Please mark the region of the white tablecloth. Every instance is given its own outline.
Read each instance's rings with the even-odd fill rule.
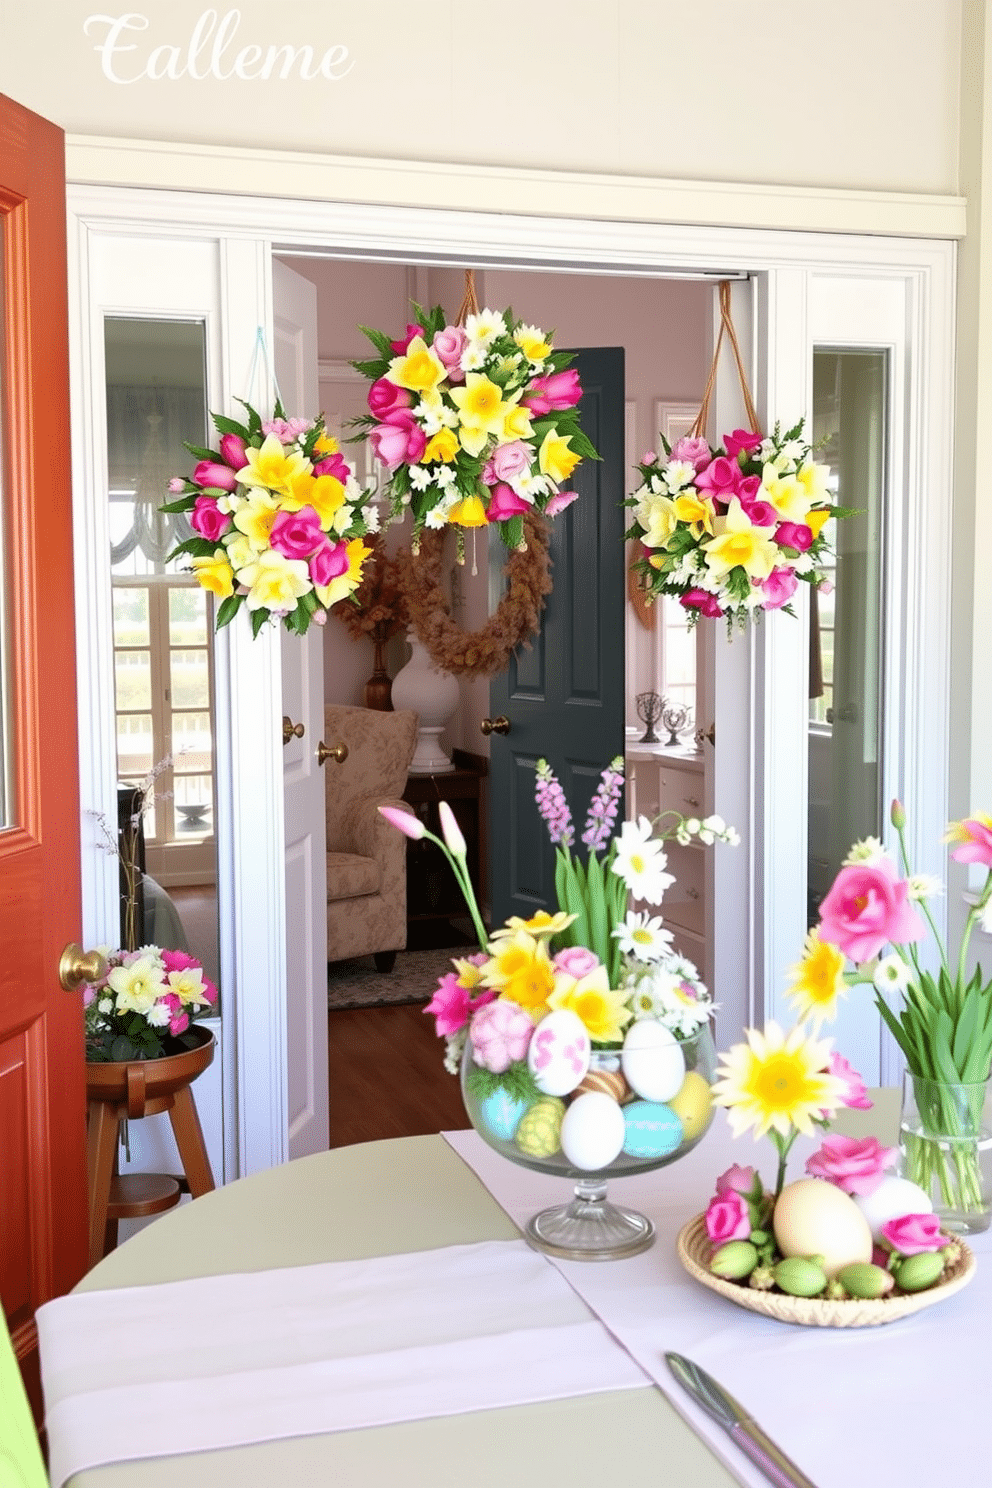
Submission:
[[[972,1284],[934,1307],[887,1326],[843,1331],[787,1325],[743,1310],[694,1283],[678,1262],[674,1243],[682,1224],[706,1207],[716,1176],[734,1162],[758,1166],[768,1184],[774,1177],[774,1154],[770,1141],[733,1140],[722,1111],[700,1147],[672,1167],[609,1183],[609,1196],[650,1216],[658,1229],[654,1247],[638,1256],[608,1265],[554,1260],[554,1264],[736,1477],[751,1488],[767,1488],[767,1482],[728,1438],[675,1383],[663,1358],[666,1350],[682,1353],[710,1371],[754,1416],[761,1426],[820,1488],[933,1488],[934,1483],[967,1483],[985,1471],[986,1405],[992,1284],[992,1237],[982,1234],[970,1242],[981,1260]],[[521,1226],[537,1210],[570,1199],[571,1183],[530,1171],[499,1156],[471,1130],[443,1134],[507,1212]],[[788,1178],[801,1177],[810,1143],[798,1143],[790,1160]]]

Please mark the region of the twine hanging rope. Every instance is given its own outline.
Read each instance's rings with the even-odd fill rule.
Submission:
[[[735,360],[747,415],[752,433],[760,434],[762,431],[747,380],[739,345],[731,314],[731,287],[729,281],[721,281],[719,285],[719,300],[721,321],[711,366],[698,415],[689,432],[689,437],[705,437],[711,398],[714,389],[724,334],[728,336]]]
[[[465,269],[465,288],[464,295],[456,315],[455,325],[464,326],[468,314],[478,314],[479,307],[476,295],[474,269]]]
[[[250,365],[246,381],[246,402],[252,403],[254,385],[258,377],[258,393],[255,404],[261,413],[267,408],[267,400],[271,392],[274,397],[273,412],[275,404],[282,405],[282,398],[274,367],[270,361],[264,328],[258,325]]]

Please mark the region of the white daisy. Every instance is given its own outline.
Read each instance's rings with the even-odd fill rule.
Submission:
[[[633,955],[637,960],[647,962],[655,961],[665,953],[672,940],[672,934],[663,928],[661,916],[650,918],[648,911],[638,912],[629,911],[626,916],[625,923],[616,927],[611,934],[619,941],[621,951],[626,955]]]
[[[533,502],[535,497],[545,493],[548,489],[548,481],[544,476],[527,471],[511,478],[509,483],[516,494],[526,501]]]
[[[623,823],[612,868],[625,884],[634,897],[655,905],[659,904],[666,889],[675,881],[673,875],[665,872],[667,858],[661,841],[652,838],[652,825],[646,817],[641,816],[637,823],[627,821]]]
[[[878,838],[870,836],[853,844],[843,861],[841,866],[850,866],[858,864],[874,864],[886,857],[886,850]]]
[[[694,465],[690,462],[682,461],[672,461],[665,468],[663,475],[664,482],[669,492],[674,494],[692,483],[696,474]]]
[[[942,894],[943,888],[941,880],[934,875],[922,874],[911,875],[908,881],[908,897],[913,900],[922,900]]]
[[[471,314],[466,317],[464,328],[468,341],[467,350],[477,348],[484,350],[490,346],[494,340],[507,334],[506,324],[502,314],[488,309],[484,309],[476,314]],[[465,365],[463,356],[462,365]]]
[[[879,961],[874,971],[872,979],[875,987],[879,992],[901,992],[907,987],[910,977],[910,969],[899,955],[890,954]]]
[[[361,512],[362,518],[368,534],[377,533],[381,530],[381,515],[378,506],[374,504],[370,504],[362,507]]]
[[[977,922],[982,931],[986,933],[992,933],[992,897],[984,905],[979,912],[977,918]]]
[[[425,525],[430,528],[435,529],[443,528],[447,523],[448,515],[460,498],[457,490],[447,492],[427,513],[425,519]]]

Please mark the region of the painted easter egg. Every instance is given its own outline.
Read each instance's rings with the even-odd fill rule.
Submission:
[[[773,1217],[774,1236],[783,1257],[822,1257],[822,1269],[829,1280],[848,1264],[871,1261],[872,1237],[868,1222],[850,1196],[833,1184],[816,1178],[804,1178],[785,1185],[776,1202]]]
[[[576,1088],[576,1093],[595,1092],[606,1094],[620,1104],[630,1092],[625,1079],[620,1069],[604,1069],[590,1068]]]
[[[682,1145],[684,1135],[682,1122],[670,1106],[660,1103],[636,1101],[623,1108],[625,1131],[623,1150],[629,1156],[644,1159],[653,1159],[669,1155]]]
[[[517,1127],[514,1140],[521,1153],[539,1159],[549,1158],[559,1151],[561,1144],[561,1130],[565,1109],[564,1102],[552,1095],[538,1100],[526,1110]]]
[[[686,1142],[694,1141],[706,1131],[712,1118],[713,1108],[710,1084],[698,1071],[688,1071],[678,1092],[667,1103],[681,1121]]]
[[[546,1095],[563,1096],[574,1091],[589,1069],[591,1050],[591,1043],[588,1031],[576,1013],[568,1009],[558,1009],[545,1016],[537,1026],[528,1046],[527,1057],[528,1066],[539,1089]]]
[[[891,1220],[909,1214],[933,1213],[932,1201],[922,1188],[910,1180],[896,1175],[885,1175],[871,1194],[852,1195],[854,1202],[868,1223],[875,1241],[879,1243],[882,1227]]]
[[[512,1141],[522,1117],[527,1108],[527,1101],[512,1097],[505,1089],[497,1089],[479,1102],[479,1118],[487,1131],[496,1138],[503,1141]]]
[[[600,1092],[588,1092],[577,1096],[567,1109],[561,1127],[561,1146],[566,1157],[573,1166],[584,1171],[596,1171],[608,1165],[622,1151],[625,1135],[624,1112],[613,1098]]]
[[[680,1089],[685,1079],[685,1063],[681,1046],[673,1034],[663,1024],[652,1019],[643,1019],[633,1023],[628,1030],[621,1054],[622,1069],[629,1086],[645,1101],[668,1102]]]

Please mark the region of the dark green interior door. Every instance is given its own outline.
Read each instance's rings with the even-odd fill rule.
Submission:
[[[624,348],[597,348],[579,351],[576,361],[583,389],[581,426],[601,455],[601,461],[583,460],[570,483],[580,498],[552,522],[551,547],[553,589],[544,611],[542,628],[531,649],[520,647],[507,672],[493,679],[490,689],[490,716],[506,715],[511,726],[507,735],[491,735],[490,788],[490,877],[493,925],[498,925],[511,915],[530,916],[539,908],[554,909],[554,853],[534,802],[535,762],[545,756],[559,777],[577,824],[577,839],[601,770],[624,749],[624,630],[625,586],[623,533],[626,525],[624,451]],[[498,541],[490,545],[491,610],[498,598],[505,553]]]

